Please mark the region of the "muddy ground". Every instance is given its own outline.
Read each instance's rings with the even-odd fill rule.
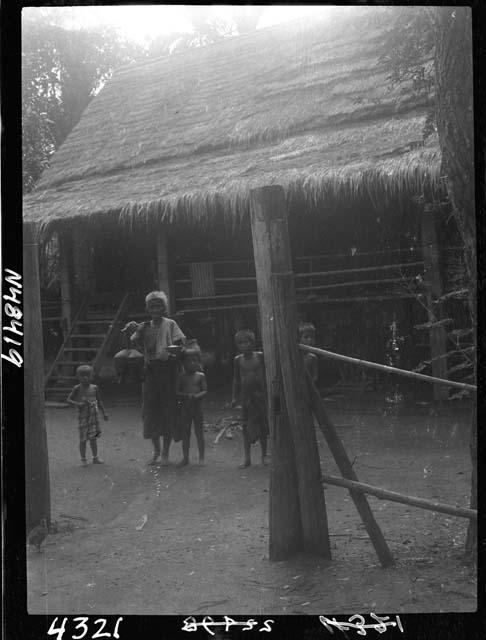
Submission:
[[[268,562],[268,499],[269,469],[259,465],[258,444],[253,447],[254,467],[237,469],[242,457],[241,431],[235,429],[233,438],[223,437],[215,444],[218,429],[238,419],[238,411],[225,408],[225,396],[209,396],[205,408],[207,465],[178,468],[175,464],[181,457],[181,444],[172,444],[170,466],[149,468],[150,445],[141,436],[139,403],[109,396],[106,403],[110,419],[102,424],[103,434],[98,446],[105,465],[79,467],[75,411],[64,408],[47,408],[47,418],[53,518],[59,531],[48,536],[42,553],[28,550],[28,609],[30,614],[255,614],[345,614],[373,612],[464,612],[476,610],[476,572],[462,558],[467,520],[370,498],[371,507],[396,559],[396,567],[382,570],[346,489],[326,485],[325,491],[333,558],[330,564],[302,555],[285,562]],[[387,404],[382,393],[358,397],[333,395],[325,400],[360,480],[389,489],[454,505],[468,506],[470,464],[468,448],[470,408],[463,403],[438,410],[426,403]],[[328,473],[339,475],[321,434],[317,434],[323,469]],[[190,452],[194,463],[197,457],[194,435]]]

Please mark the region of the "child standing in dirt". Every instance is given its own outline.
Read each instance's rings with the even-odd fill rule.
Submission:
[[[304,322],[299,323],[299,340],[301,344],[309,346],[315,346],[315,335],[316,331],[315,327],[312,323]],[[308,352],[303,352],[303,359],[305,370],[309,373],[314,384],[316,384],[318,377],[318,364],[317,357],[315,354]]]
[[[200,354],[199,348],[186,348],[183,353],[182,361],[184,370],[179,376],[177,386],[177,396],[181,399],[181,403],[179,419],[183,456],[180,466],[189,465],[189,454],[191,430],[193,423],[198,446],[199,460],[200,465],[204,465],[205,453],[202,401],[207,392],[207,384],[205,374],[201,371]]]
[[[79,408],[79,435],[80,439],[79,446],[82,467],[87,465],[86,452],[86,446],[89,441],[93,459],[93,464],[103,464],[103,460],[98,457],[97,440],[101,435],[101,431],[99,423],[99,411],[100,409],[105,420],[109,420],[103,404],[98,387],[91,383],[93,375],[93,368],[89,365],[82,365],[77,368],[76,373],[79,383],[72,390],[67,399],[67,403]]]
[[[261,448],[262,464],[267,464],[267,446],[268,430],[266,400],[265,371],[264,366],[263,353],[254,350],[255,336],[251,330],[239,330],[235,336],[235,341],[240,354],[235,357],[234,362],[233,396],[231,405],[235,407],[239,401],[242,407],[244,454],[244,460],[239,468],[245,468],[251,465],[251,445],[259,439]]]
[[[137,349],[144,354],[145,363],[142,390],[143,404],[142,413],[144,438],[153,441],[153,455],[148,464],[157,464],[160,455],[162,465],[169,464],[169,452],[173,429],[175,428],[177,404],[176,399],[176,384],[178,369],[178,364],[170,348],[182,344],[186,337],[175,321],[166,317],[168,305],[167,296],[163,291],[152,291],[145,298],[146,308],[151,320],[138,325],[134,324],[135,331],[130,339]],[[163,447],[161,456],[160,441],[161,435],[163,439]]]

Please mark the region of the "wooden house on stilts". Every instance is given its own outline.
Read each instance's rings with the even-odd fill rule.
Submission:
[[[411,366],[446,349],[443,325],[421,332],[413,327],[437,320],[435,302],[447,285],[447,266],[456,250],[452,232],[433,206],[444,197],[440,179],[440,154],[436,135],[422,136],[429,102],[403,87],[392,87],[378,62],[387,16],[380,8],[360,9],[360,15],[289,23],[119,69],[89,105],[43,175],[35,191],[24,198],[24,219],[37,223],[45,238],[56,236],[60,246],[60,314],[64,321],[65,339],[50,375],[49,388],[71,386],[72,364],[81,358],[93,361],[98,372],[108,356],[118,349],[120,323],[141,316],[145,292],[158,287],[169,292],[170,309],[187,332],[196,336],[215,369],[224,372],[233,354],[233,332],[244,325],[259,331],[249,212],[249,190],[258,185],[281,184],[286,192],[300,315],[317,326],[317,346],[388,364],[387,345],[401,339],[402,366]],[[445,358],[433,361],[433,374],[444,377]],[[346,378],[347,372],[336,370],[323,373]]]

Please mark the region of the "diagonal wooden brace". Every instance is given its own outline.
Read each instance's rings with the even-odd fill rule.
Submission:
[[[344,479],[359,481],[354,471],[342,442],[333,424],[328,415],[318,391],[307,371],[307,377],[310,393],[310,399],[312,410],[339,469]],[[363,493],[350,489],[349,492],[375,549],[380,562],[383,567],[388,567],[394,565],[393,557],[381,530],[374,517],[367,499]]]

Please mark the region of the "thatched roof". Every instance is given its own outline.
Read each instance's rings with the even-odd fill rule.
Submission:
[[[288,193],[316,202],[329,196],[354,197],[360,190],[420,192],[423,184],[437,181],[440,157],[436,138],[432,137],[424,144],[421,136],[427,105],[400,88],[389,89],[386,74],[376,65],[384,30],[383,17],[376,19],[379,8],[368,8],[365,18],[361,7],[359,18],[328,21],[325,17],[308,22],[292,23],[223,40],[217,43],[119,70],[85,111],[81,119],[56,154],[34,192],[24,199],[24,217],[46,223],[75,216],[113,213],[125,216],[204,216],[216,210],[240,214],[247,210],[249,189],[260,184],[283,184]]]

